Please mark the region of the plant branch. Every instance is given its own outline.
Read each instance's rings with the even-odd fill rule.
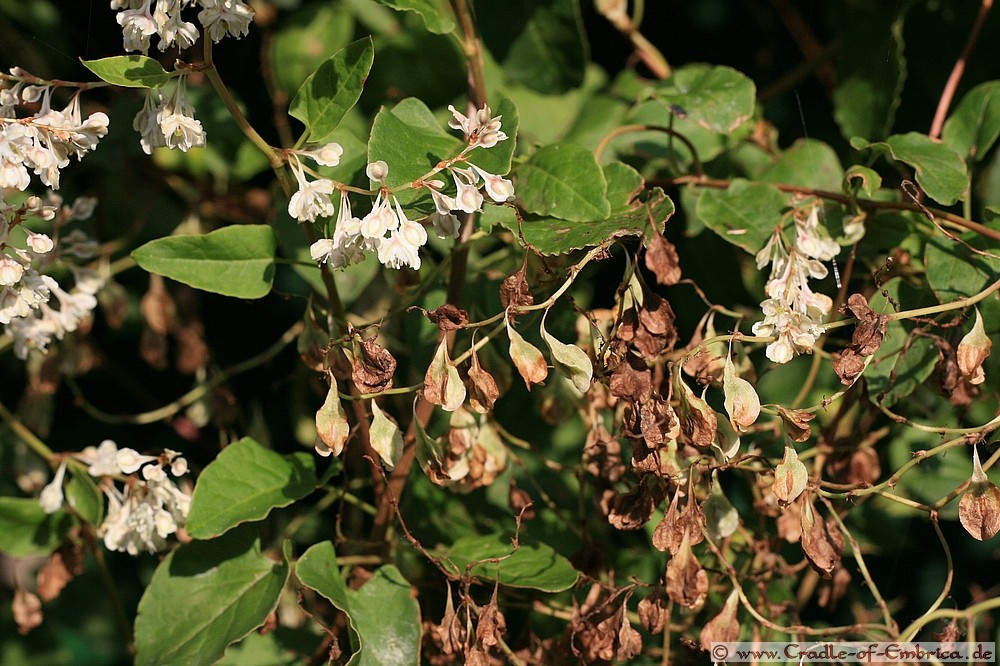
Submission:
[[[973,48],[979,37],[983,26],[993,4],[993,0],[981,0],[981,4],[968,38],[959,57],[956,61],[940,97],[931,127],[928,133],[931,139],[936,139],[940,137],[947,114]]]

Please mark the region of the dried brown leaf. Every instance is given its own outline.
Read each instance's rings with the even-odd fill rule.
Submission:
[[[645,256],[646,267],[654,274],[658,283],[665,286],[677,284],[681,277],[681,270],[679,264],[679,257],[675,246],[662,235],[653,231]]]
[[[644,598],[638,603],[637,611],[642,625],[646,630],[653,634],[657,634],[663,631],[667,617],[666,611],[667,605],[667,597],[662,587],[657,587],[654,591]]]
[[[821,517],[816,514],[815,509],[811,501],[807,499],[803,504],[801,516],[801,542],[803,550],[812,567],[825,578],[829,578],[831,573],[840,561],[844,546],[844,540],[836,525],[832,520],[824,522]]]
[[[703,650],[709,650],[713,642],[734,642],[738,640],[740,628],[737,618],[737,614],[739,606],[739,594],[735,588],[730,594],[720,612],[705,624],[699,636],[700,643]]]
[[[534,301],[533,297],[529,289],[526,278],[526,262],[518,271],[504,279],[500,286],[500,298],[502,307],[505,309],[512,307],[516,308],[533,305]]]
[[[66,545],[51,554],[36,575],[36,582],[37,592],[42,601],[48,602],[57,598],[68,583],[76,576],[83,572],[83,558],[82,547],[78,546]]]
[[[396,367],[396,361],[389,351],[377,343],[374,339],[362,340],[356,337],[353,347],[354,353],[351,360],[352,372],[352,378],[359,391],[364,394],[378,394],[392,387],[393,377]]]
[[[449,331],[461,329],[467,324],[469,320],[468,313],[463,309],[451,304],[445,304],[432,311],[426,312],[428,319],[438,327],[442,331]]]
[[[474,350],[471,360],[471,365],[468,372],[469,383],[468,388],[470,408],[481,414],[487,414],[493,410],[495,402],[499,395],[499,391],[496,381],[490,373],[481,367],[478,358],[478,353]]]
[[[34,594],[18,587],[15,593],[12,603],[13,618],[18,627],[18,632],[23,636],[42,624],[44,617],[40,599]]]
[[[854,383],[859,375],[865,370],[865,361],[863,356],[858,353],[856,349],[852,347],[848,347],[843,352],[836,356],[832,367],[843,385],[850,385]]]
[[[809,422],[815,418],[815,414],[802,410],[793,410],[778,406],[779,414],[783,422],[785,433],[795,442],[801,443],[807,441],[811,436],[811,429]]]
[[[688,608],[698,608],[703,604],[708,591],[708,579],[707,574],[693,553],[691,546],[690,531],[686,530],[678,551],[669,561],[666,572],[666,590],[669,597],[676,603]]]

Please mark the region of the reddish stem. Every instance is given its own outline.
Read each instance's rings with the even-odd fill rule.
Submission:
[[[950,106],[964,71],[966,63],[979,36],[988,14],[992,8],[993,0],[982,0],[980,8],[964,48],[956,62],[944,88],[928,135],[933,139],[939,138]]]

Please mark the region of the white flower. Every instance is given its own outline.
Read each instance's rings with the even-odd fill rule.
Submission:
[[[500,203],[510,201],[514,199],[514,189],[511,181],[500,176],[487,172],[474,164],[470,164],[471,168],[483,179],[487,193],[495,202]]]
[[[19,282],[24,273],[25,267],[18,261],[13,258],[6,255],[0,255],[0,285],[6,286],[13,285]]]
[[[121,472],[117,462],[118,448],[113,440],[103,440],[98,447],[89,446],[74,457],[90,465],[87,470],[88,474],[97,478],[116,475]]]
[[[167,147],[180,149],[183,153],[193,147],[203,146],[205,142],[204,130],[199,120],[179,113],[167,113],[161,112],[158,116],[159,125]]]
[[[360,229],[362,236],[367,239],[379,239],[384,237],[386,233],[395,230],[398,226],[399,222],[387,198],[383,200],[380,192],[372,209],[361,222]]]
[[[437,212],[442,215],[447,215],[452,211],[457,209],[454,198],[446,195],[441,191],[445,184],[442,180],[429,180],[424,183],[430,192]]]
[[[382,182],[388,176],[389,168],[386,162],[380,160],[368,164],[366,167],[366,174],[370,180]]]
[[[421,263],[416,247],[412,245],[405,239],[400,231],[393,231],[388,238],[382,239],[378,246],[378,258],[381,263],[390,268],[399,269],[406,265],[418,271]]]
[[[450,104],[448,108],[452,113],[452,118],[448,124],[454,129],[463,131],[469,140],[469,149],[479,147],[489,148],[494,146],[499,142],[507,139],[507,135],[500,130],[502,116],[491,117],[491,111],[488,105],[480,109],[469,119]]]
[[[129,448],[123,448],[116,453],[116,463],[120,471],[125,474],[130,474],[135,472],[143,465],[157,460],[157,457],[140,454],[133,449]]]
[[[337,166],[340,162],[343,152],[342,145],[332,142],[321,146],[306,150],[294,151],[298,154],[313,159],[318,165],[332,167]]]
[[[53,250],[54,244],[51,238],[44,234],[36,233],[29,231],[27,233],[27,243],[29,248],[34,252],[38,254],[45,254]]]
[[[160,112],[163,108],[164,98],[159,90],[146,89],[143,107],[133,119],[133,128],[140,133],[140,143],[143,150],[147,155],[152,154],[154,148],[166,146],[166,141],[157,119]]]
[[[227,34],[239,38],[248,34],[250,22],[254,14],[253,10],[241,0],[200,0],[204,8],[198,15],[199,20],[207,31],[213,42],[220,42]]]
[[[334,213],[334,207],[330,197],[335,187],[333,181],[323,178],[310,182],[306,179],[302,165],[297,157],[292,156],[289,162],[298,184],[298,189],[292,196],[288,205],[289,215],[301,222],[306,221],[313,222],[319,217],[331,217]]]
[[[477,187],[478,179],[478,175],[472,169],[463,169],[452,167],[450,169],[456,186],[457,192],[455,199],[456,208],[470,214],[480,210],[483,202],[483,198]]]
[[[157,25],[150,11],[150,0],[144,0],[137,9],[129,9],[119,12],[116,18],[123,31],[124,50],[129,51],[139,51],[145,55],[148,51],[151,36],[157,32]]]
[[[202,125],[194,116],[194,109],[187,95],[186,88],[186,76],[181,76],[170,97],[158,111],[156,115],[156,121],[163,136],[165,145],[170,148],[176,148],[184,152],[193,147],[199,147],[205,145],[205,135]]]
[[[52,514],[59,510],[63,505],[64,497],[62,486],[67,464],[64,458],[59,466],[53,479],[41,492],[39,498],[39,503],[41,507],[46,514]]]

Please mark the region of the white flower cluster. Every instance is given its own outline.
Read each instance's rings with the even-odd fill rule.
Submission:
[[[109,550],[126,552],[134,556],[143,551],[154,553],[166,547],[166,538],[185,525],[190,505],[190,495],[182,491],[170,477],[180,477],[187,472],[187,461],[175,451],[166,450],[159,456],[142,455],[129,448],[118,449],[114,441],[106,440],[97,447],[90,446],[74,456],[88,465],[87,474],[102,480],[101,487],[108,500],[107,514],[98,532]],[[44,511],[54,514],[64,503],[63,484],[67,465],[65,459],[59,466],[53,479],[40,493],[39,502]],[[121,489],[113,483],[116,478],[125,479]]]
[[[242,0],[111,0],[111,10],[120,10],[116,20],[122,28],[125,51],[137,51],[147,54],[152,36],[157,34],[159,51],[163,51],[175,44],[182,51],[198,41],[199,31],[196,25],[181,18],[182,10],[188,7],[200,8],[197,19],[213,41],[218,42],[228,35],[239,38],[247,34],[255,12]]]
[[[189,99],[186,88],[186,75],[181,75],[170,94],[166,95],[159,89],[146,89],[144,105],[134,119],[133,128],[141,134],[140,145],[147,155],[152,154],[154,148],[161,147],[175,148],[185,152],[191,148],[205,146],[205,133],[201,123],[194,116],[194,108]]]
[[[0,90],[0,188],[12,188],[23,191],[30,183],[29,169],[37,175],[43,184],[54,189],[59,189],[60,170],[68,165],[71,155],[81,159],[88,152],[96,148],[99,140],[107,134],[109,119],[102,111],[90,114],[86,120],[82,119],[79,91],[73,95],[64,109],[56,110],[51,107],[52,85],[29,85],[23,79],[26,73],[18,67],[10,69],[13,85]],[[18,118],[15,111],[19,105],[39,103],[39,110],[29,117]]]
[[[50,192],[47,200],[31,195],[18,205],[9,204],[0,194],[0,322],[6,335],[13,338],[15,354],[22,359],[26,359],[31,349],[45,350],[53,338],[62,339],[66,333],[76,330],[97,304],[95,295],[105,281],[97,272],[77,265],[78,261],[95,257],[97,245],[78,230],[54,238],[28,229],[25,223],[33,218],[53,223],[57,230],[73,220],[85,220],[91,216],[96,202],[89,198],[80,198],[71,206],[64,206],[60,197]],[[63,110],[52,109],[53,85],[26,83],[34,78],[18,68],[12,68],[9,86],[0,91],[0,188],[25,191],[31,183],[30,169],[44,185],[54,190],[59,188],[61,169],[68,165],[72,155],[81,158],[97,146],[99,139],[107,134],[108,116],[99,112],[82,119],[78,91]],[[56,264],[69,267],[76,283],[70,291],[65,290],[44,270]],[[17,118],[16,111],[19,106],[38,103],[38,109],[31,117]]]
[[[310,247],[314,261],[341,268],[362,260],[366,251],[375,251],[380,262],[388,267],[397,269],[407,266],[416,270],[420,268],[419,248],[427,242],[427,233],[422,223],[406,217],[398,200],[385,183],[390,167],[381,160],[367,165],[366,175],[381,185],[369,214],[359,219],[353,215],[346,191],[340,187],[340,203],[332,238],[321,238]],[[489,106],[484,106],[469,119],[449,105],[452,116],[448,126],[466,133],[468,144],[460,154],[440,167],[451,174],[455,187],[455,195],[445,193],[446,182],[438,180],[418,180],[420,186],[428,188],[436,209],[428,218],[438,238],[458,237],[460,225],[454,211],[472,213],[480,210],[485,199],[478,189],[482,186],[493,201],[500,203],[514,199],[514,188],[509,180],[488,172],[466,160],[466,155],[476,147],[491,148],[508,137],[501,129],[501,116],[492,117]],[[298,183],[298,189],[289,202],[289,214],[297,220],[310,222],[333,215],[334,206],[330,197],[338,186],[332,180],[324,178],[308,181],[298,155],[308,157],[323,165],[336,166],[343,151],[339,144],[329,144],[313,151],[298,151],[290,156],[289,162]]]
[[[787,249],[780,233],[776,232],[756,257],[757,266],[762,269],[770,263],[771,273],[765,288],[768,298],[760,304],[765,318],[752,326],[754,335],[777,336],[777,340],[766,347],[766,356],[775,363],[786,363],[797,354],[809,353],[822,331],[820,324],[833,307],[829,296],[813,292],[808,283],[809,278],[822,279],[827,276],[827,268],[822,262],[832,260],[840,251],[840,247],[819,222],[820,203],[815,203],[807,209],[796,210],[794,214],[796,237],[794,245]]]

